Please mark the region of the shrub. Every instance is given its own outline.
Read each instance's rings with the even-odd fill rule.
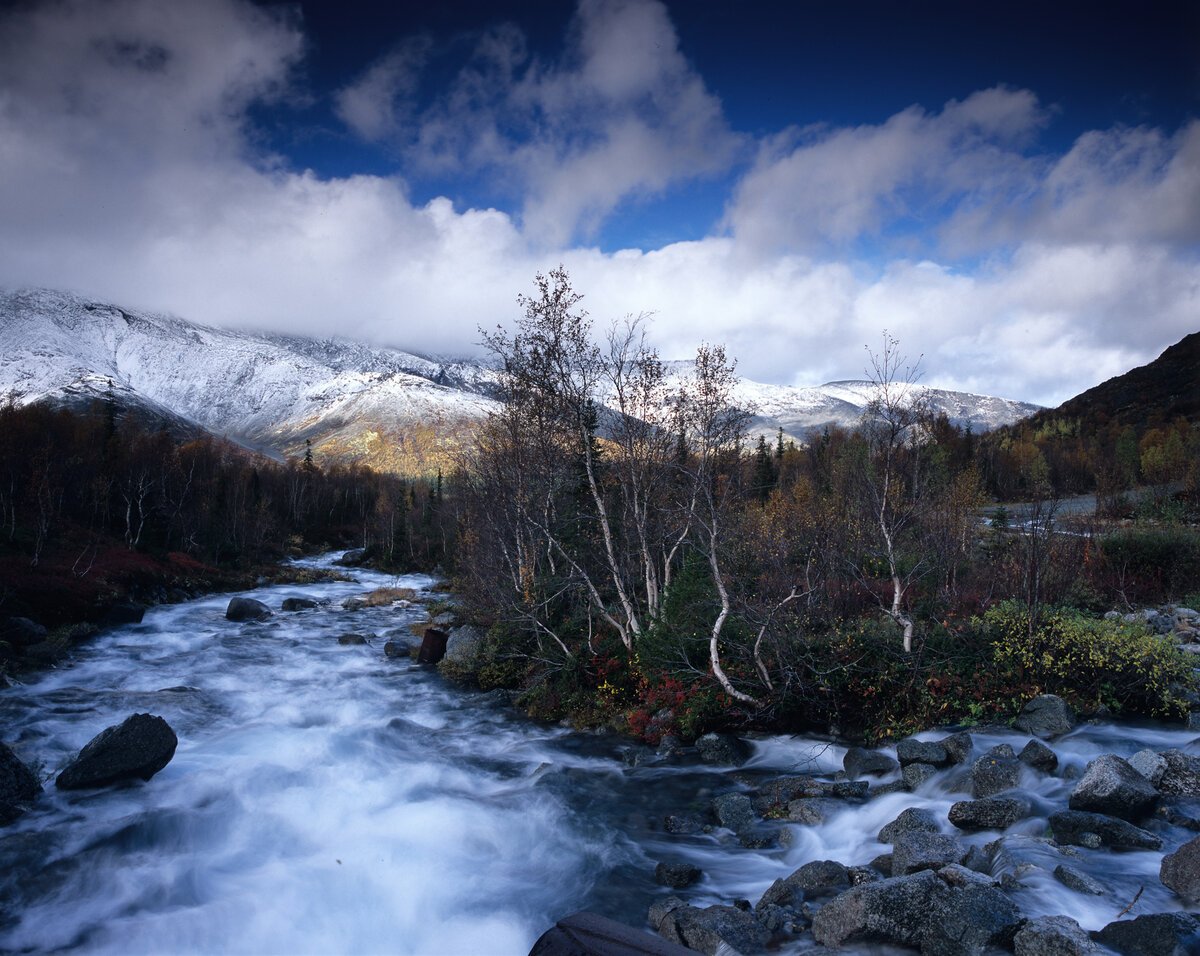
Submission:
[[[1101,550],[1110,573],[1117,577],[1120,585],[1130,596],[1143,600],[1152,600],[1162,597],[1175,597],[1200,588],[1200,533],[1186,528],[1134,527],[1118,530],[1104,536],[1101,541]]]
[[[1158,717],[1179,717],[1187,710],[1180,690],[1191,687],[1195,680],[1190,657],[1177,649],[1172,638],[1153,634],[1142,624],[1092,617],[1071,609],[1057,608],[1044,613],[1031,638],[1026,609],[1011,600],[986,611],[982,624],[991,635],[994,656],[997,666],[1013,668],[1036,686],[1037,692],[1057,694],[1087,709],[1104,705],[1115,711]]]

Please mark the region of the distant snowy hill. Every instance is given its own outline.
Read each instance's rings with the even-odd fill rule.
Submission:
[[[137,312],[59,292],[37,290],[0,293],[0,394],[13,394],[20,403],[42,400],[82,408],[103,397],[110,387],[123,406],[148,419],[165,421],[179,433],[202,429],[278,455],[301,455],[307,439],[325,460],[359,460],[390,469],[421,472],[444,464],[448,452],[461,444],[488,412],[498,407],[494,397],[495,373],[477,362],[433,360],[402,351],[341,340],[240,332],[199,325],[174,317]],[[813,388],[793,388],[740,380],[734,397],[754,415],[752,432],[773,435],[780,426],[788,436],[803,440],[809,429],[831,424],[854,425],[870,398],[869,382],[839,382]],[[979,431],[1015,420],[1038,410],[1030,404],[917,386],[953,420]],[[687,363],[670,363],[677,375],[686,372]]]

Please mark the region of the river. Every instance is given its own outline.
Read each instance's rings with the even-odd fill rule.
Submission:
[[[863,864],[889,849],[874,840],[879,828],[909,806],[929,807],[943,820],[956,795],[953,772],[943,772],[915,792],[836,806],[822,826],[789,826],[790,845],[748,850],[721,828],[684,837],[663,832],[666,814],[706,812],[713,795],[788,772],[830,776],[841,767],[844,749],[820,741],[781,737],[755,741],[752,760],[735,777],[689,759],[664,761],[611,735],[578,733],[523,720],[489,696],[457,688],[429,670],[382,655],[385,635],[425,616],[421,607],[340,610],[337,601],[383,584],[427,590],[433,579],[356,571],[358,581],[270,587],[246,593],[277,610],[265,624],[235,624],[223,618],[230,594],[149,609],[142,623],[109,631],[75,653],[72,662],[0,692],[2,738],[23,758],[54,774],[96,733],[138,711],[162,715],[180,736],[173,761],[148,782],[94,791],[59,792],[50,780],[35,809],[0,831],[0,952],[524,954],[545,929],[567,914],[586,908],[643,928],[648,904],[670,892],[653,881],[658,860],[695,862],[706,876],[684,895],[698,905],[759,897],[772,881],[815,859]],[[1066,913],[1093,929],[1111,920],[1145,887],[1135,914],[1180,908],[1157,880],[1159,853],[1112,853],[1081,850],[1077,865],[1106,886],[1104,897],[1080,897],[1042,871],[1028,875],[1014,897],[1027,915]],[[1137,729],[1087,725],[1052,744],[1064,766],[1078,770],[1097,753],[1190,747],[1193,734],[1148,724]],[[1045,832],[1045,816],[1065,803],[1069,780],[1030,774],[1021,782],[1036,814],[1012,830],[1033,835]],[[330,600],[329,606],[293,614],[277,611],[284,598],[303,595]],[[1020,746],[1026,738],[998,731],[975,739],[977,751],[1004,739]],[[349,631],[380,635],[365,646],[341,646],[336,637]],[[1171,850],[1193,834],[1163,824],[1160,833]],[[792,952],[814,948],[803,940],[789,945]],[[995,833],[966,838],[982,845]]]

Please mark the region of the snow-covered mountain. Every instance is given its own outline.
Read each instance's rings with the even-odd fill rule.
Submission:
[[[178,432],[202,429],[278,455],[302,455],[307,439],[325,460],[364,460],[383,468],[424,471],[444,463],[447,452],[466,439],[475,425],[495,408],[495,373],[479,362],[437,361],[406,352],[342,340],[232,331],[125,309],[57,291],[0,292],[0,394],[11,394],[21,403],[43,400],[85,408],[110,391],[126,407],[147,418],[165,421]],[[802,440],[810,428],[857,423],[872,391],[869,382],[839,382],[813,388],[793,388],[740,380],[734,395],[740,405],[755,414],[752,432],[773,435],[780,426],[787,435]],[[923,388],[935,408],[979,431],[1031,414],[1037,406],[984,396]],[[681,373],[687,363],[671,363]]]

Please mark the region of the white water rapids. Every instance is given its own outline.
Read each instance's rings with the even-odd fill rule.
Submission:
[[[50,778],[34,809],[0,832],[0,951],[21,953],[523,954],[556,919],[585,908],[645,929],[647,905],[670,892],[653,881],[658,860],[693,862],[705,872],[700,884],[678,893],[697,905],[758,898],[772,882],[814,859],[861,865],[887,850],[874,836],[908,806],[927,807],[943,822],[953,801],[954,771],[941,772],[918,791],[838,806],[821,826],[790,826],[790,845],[747,850],[724,828],[682,837],[662,830],[666,814],[706,815],[713,795],[785,774],[810,773],[829,779],[841,766],[843,748],[798,738],[757,740],[753,760],[736,775],[686,761],[627,761],[629,742],[530,723],[484,696],[449,685],[435,673],[382,655],[384,635],[424,616],[421,608],[345,611],[333,606],[289,614],[277,610],[284,597],[306,595],[334,601],[383,584],[427,589],[432,579],[359,571],[356,582],[262,588],[248,593],[277,611],[265,624],[235,624],[223,618],[230,594],[150,609],[142,623],[109,631],[78,651],[73,661],[0,693],[0,736],[23,759],[54,775],[92,736],[138,711],[163,716],[180,737],[174,760],[148,782],[93,791],[58,792]],[[1093,930],[1110,921],[1145,887],[1132,915],[1180,908],[1156,878],[1161,854],[1081,850],[1071,863],[1105,885],[1102,898],[1069,892],[1045,870],[1028,873],[1014,899],[1027,915],[1066,913]],[[1079,768],[1102,751],[1128,755],[1144,747],[1190,749],[1192,735],[1178,729],[1086,726],[1051,744],[1064,764]],[[1047,814],[1065,806],[1070,780],[1028,772],[1022,784],[1036,814],[1009,831],[1041,836]],[[1004,739],[1020,747],[1025,737],[998,732],[975,737],[976,753]],[[1169,852],[1194,834],[1156,822]],[[336,636],[349,632],[379,634],[368,646],[340,646]],[[998,835],[984,832],[963,838],[981,845]],[[843,953],[895,952],[889,949],[848,947]],[[816,948],[803,937],[784,951]]]

